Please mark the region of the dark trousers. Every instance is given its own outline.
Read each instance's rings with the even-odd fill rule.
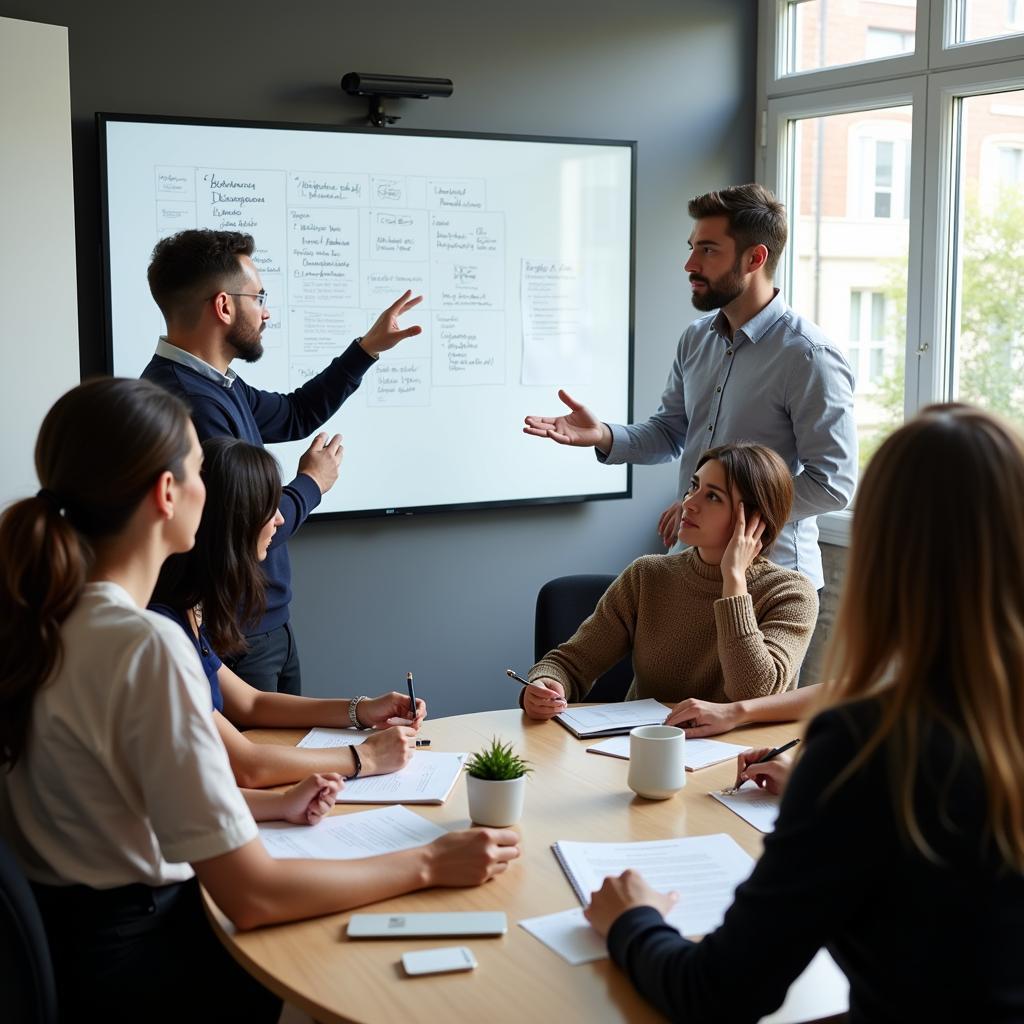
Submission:
[[[33,886],[47,933],[56,979],[61,1024],[84,1022],[156,1022],[160,1024],[241,1021],[251,1024],[273,1024],[281,1013],[281,1001],[248,975],[232,958],[214,934],[203,909],[197,880],[156,888],[138,884],[103,891],[80,885],[65,887]]]
[[[301,675],[297,647],[290,622],[268,632],[247,636],[248,649],[239,657],[223,659],[225,663],[241,678],[252,686],[264,692],[276,692],[301,695]]]

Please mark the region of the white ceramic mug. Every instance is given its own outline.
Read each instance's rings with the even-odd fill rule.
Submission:
[[[630,732],[630,761],[627,786],[639,796],[649,799],[668,799],[686,785],[684,753],[685,734],[682,729],[670,726],[654,725],[635,728]]]

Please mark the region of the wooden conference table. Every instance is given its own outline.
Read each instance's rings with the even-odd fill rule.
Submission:
[[[322,1023],[391,1024],[395,1021],[535,1021],[642,1022],[662,1020],[633,989],[625,976],[607,960],[573,967],[516,924],[519,920],[575,907],[579,904],[550,847],[556,840],[635,841],[726,832],[755,859],[761,852],[763,835],[706,794],[734,781],[734,761],[687,773],[687,786],[671,800],[640,800],[626,787],[628,761],[586,753],[587,741],[579,741],[556,723],[528,722],[518,709],[427,720],[422,731],[434,750],[473,752],[495,736],[512,743],[536,768],[528,783],[523,822],[516,828],[522,836],[522,857],[497,879],[477,888],[428,890],[362,908],[374,912],[505,910],[510,921],[507,935],[498,938],[348,940],[345,927],[352,911],[239,934],[208,899],[207,904],[216,932],[235,958],[266,986]],[[405,951],[462,944],[470,946],[480,966],[473,972],[406,978],[399,959]],[[412,808],[447,829],[469,827],[464,777],[444,805]],[[774,746],[799,734],[799,726],[784,724],[738,730],[719,738],[748,746]],[[295,744],[305,732],[301,729],[250,732],[253,739]],[[334,813],[362,812],[368,806],[338,805]]]

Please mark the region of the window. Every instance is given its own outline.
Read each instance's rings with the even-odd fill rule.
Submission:
[[[951,198],[955,261],[953,279],[955,307],[950,340],[949,395],[989,408],[1024,426],[1024,281],[1020,269],[1024,262],[1024,135],[1003,134],[1000,130],[1019,126],[1019,119],[997,111],[1011,111],[1024,97],[1023,92],[965,97],[955,103],[951,114],[958,130],[954,161],[961,171]]]
[[[855,289],[850,292],[850,309],[847,351],[847,357],[856,378],[858,398],[865,396],[870,401],[872,386],[881,381],[886,365],[887,325],[887,301],[885,292],[865,289]],[[877,410],[867,412],[864,419],[870,421],[878,418]]]
[[[913,52],[915,47],[915,33],[911,31],[887,28],[868,27],[864,54],[866,59],[874,59],[893,56]]]
[[[906,219],[909,198],[910,146],[910,121],[911,113],[909,109],[895,113],[892,121],[856,122],[852,128],[849,145],[850,161],[848,176],[848,208],[852,216],[880,219]]]
[[[937,0],[912,6],[883,0],[760,0],[758,178],[777,192],[789,208],[791,236],[776,281],[796,310],[812,319],[846,352],[857,379],[856,412],[863,464],[887,433],[922,406],[936,401],[963,400],[997,411],[1024,426],[1024,261],[1024,29],[1024,0]],[[849,513],[820,517],[821,536],[828,542],[846,542]]]
[[[883,3],[876,0],[789,0],[784,6],[785,39],[787,52],[783,67],[786,74],[794,74],[826,68],[854,64],[861,61],[914,53],[916,37],[916,0]]]
[[[982,40],[1000,38],[1024,31],[1024,3],[1020,0],[958,0],[954,8],[955,27],[953,41],[957,43],[967,43]]]

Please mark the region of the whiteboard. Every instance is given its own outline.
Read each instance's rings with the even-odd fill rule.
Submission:
[[[591,449],[569,449],[522,433],[523,416],[558,412],[557,388],[563,387],[609,422],[629,422],[631,410],[635,143],[434,133],[99,115],[106,264],[108,361],[113,374],[136,377],[148,362],[165,324],[148,291],[145,271],[157,239],[193,227],[249,231],[271,311],[260,362],[233,366],[248,384],[287,393],[317,373],[407,288],[425,299],[401,324],[419,323],[424,331],[383,356],[324,429],[344,435],[345,455],[339,480],[317,511],[332,516],[392,515],[441,509],[630,496],[630,469],[599,465]],[[307,442],[270,446],[289,479]]]

